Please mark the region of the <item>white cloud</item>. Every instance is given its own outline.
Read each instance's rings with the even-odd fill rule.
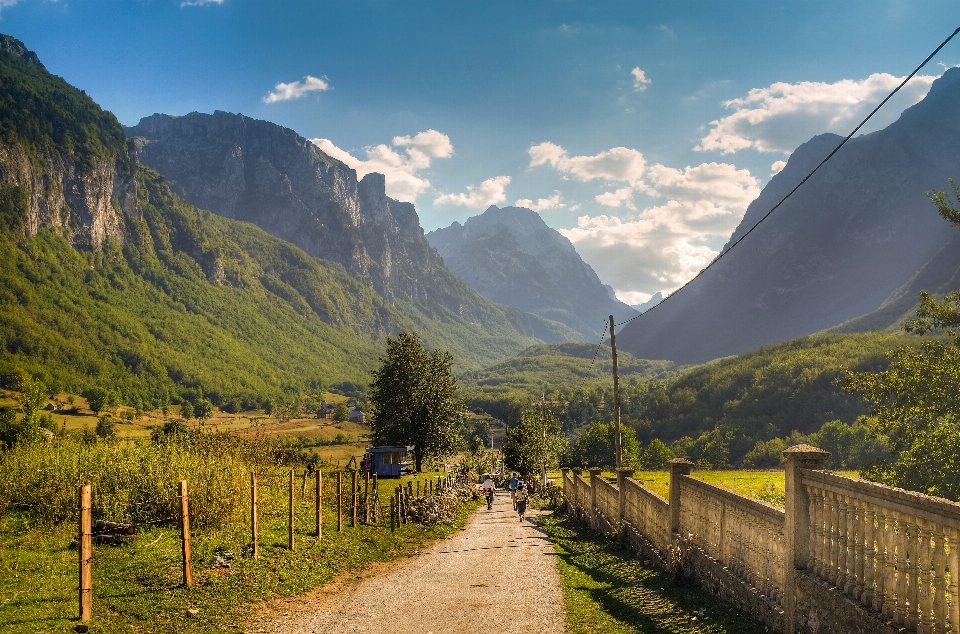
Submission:
[[[392,147],[384,144],[365,148],[366,160],[359,159],[338,147],[329,140],[321,138],[310,139],[314,144],[327,154],[357,171],[358,180],[372,171],[385,175],[387,195],[402,201],[415,202],[416,198],[430,187],[430,182],[418,173],[429,168],[434,158],[448,158],[454,154],[454,148],[448,136],[435,130],[431,129],[412,136],[397,136],[392,139]]]
[[[205,5],[214,4],[218,5],[223,3],[225,0],[186,0],[181,3],[180,7],[191,6],[201,6]]]
[[[562,208],[566,206],[562,201],[562,196],[559,191],[555,191],[553,195],[547,198],[538,198],[535,202],[530,199],[519,199],[513,204],[517,207],[522,207],[530,209],[538,213],[549,209],[558,208]]]
[[[321,91],[325,91],[330,88],[329,81],[325,78],[319,78],[308,75],[300,82],[280,83],[276,84],[274,90],[263,97],[263,101],[268,104],[272,103],[300,98],[310,92]]]
[[[730,153],[749,148],[764,152],[790,152],[813,136],[827,132],[847,135],[903,78],[884,73],[875,73],[860,81],[846,79],[831,83],[817,82],[775,83],[766,88],[752,88],[745,97],[726,101],[723,105],[736,111],[711,123],[712,128],[694,149],[703,151],[712,150]],[[936,76],[916,76],[873,118],[863,132],[880,129],[895,120],[904,109],[918,102],[925,96]]]
[[[779,173],[787,164],[787,162],[783,160],[779,160],[774,162],[771,166],[771,177]]]
[[[635,91],[644,91],[651,83],[651,81],[639,67],[635,67],[631,72],[633,79],[633,86]]]
[[[563,174],[567,174],[581,181],[600,179],[610,181],[637,181],[642,177],[645,167],[645,160],[639,151],[623,147],[616,147],[591,156],[571,156],[560,146],[550,142],[545,142],[530,147],[528,151],[531,158],[529,166],[534,167],[548,163]]]
[[[603,205],[611,207],[626,207],[630,209],[636,209],[635,205],[633,201],[633,187],[625,187],[612,192],[605,192],[594,197],[595,201]]]
[[[468,194],[442,194],[435,199],[435,205],[450,205],[481,209],[506,200],[505,189],[511,182],[511,176],[496,176],[483,181],[479,186],[467,186]]]

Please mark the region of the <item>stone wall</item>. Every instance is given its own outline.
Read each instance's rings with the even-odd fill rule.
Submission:
[[[589,480],[564,468],[562,481],[571,512],[585,519],[594,530],[605,532],[621,527],[627,542],[660,567],[679,567],[684,576],[755,616],[776,632],[822,634],[913,632],[936,634],[960,631],[960,504],[834,474],[820,470],[829,453],[803,444],[786,450],[785,510],[690,477],[693,464],[685,460],[671,460],[670,501],[663,499],[632,478],[632,469],[619,469],[616,484],[604,479],[599,468],[589,469]]]

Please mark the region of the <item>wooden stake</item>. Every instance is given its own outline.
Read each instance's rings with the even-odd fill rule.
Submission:
[[[342,532],[343,528],[343,519],[342,515],[343,507],[343,492],[342,488],[343,472],[338,470],[337,475],[337,528],[338,532]]]
[[[254,559],[259,559],[258,518],[258,489],[257,476],[255,472],[251,472],[251,527],[252,549],[252,555]]]
[[[416,496],[420,498],[421,492],[421,482],[418,480],[416,484]]]
[[[351,471],[352,487],[352,516],[351,527],[357,527],[358,507],[358,477],[357,471]]]
[[[315,495],[316,527],[316,536],[319,542],[322,538],[322,478],[321,471],[318,467],[315,474]]]
[[[365,477],[364,499],[365,511],[365,524],[369,525],[371,522],[370,488],[370,481],[371,479],[369,470],[365,470]]]
[[[379,526],[382,514],[382,509],[380,508],[380,504],[378,486],[378,476],[375,472],[372,476],[372,491],[374,499],[374,511],[373,509],[374,516],[373,521]]]
[[[92,613],[92,485],[84,485],[80,487],[79,503],[80,511],[79,524],[79,621],[84,622],[90,621]]]
[[[193,585],[191,548],[190,541],[189,508],[187,480],[180,480],[179,486],[181,525],[182,564],[183,580],[184,585],[190,587]]]
[[[293,551],[295,544],[294,539],[295,507],[295,470],[291,469],[289,473],[289,505],[288,528],[288,548]]]
[[[390,497],[390,528],[391,532],[394,532],[396,527],[396,495]]]

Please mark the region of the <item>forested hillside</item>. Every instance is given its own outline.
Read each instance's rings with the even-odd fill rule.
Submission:
[[[62,79],[51,75],[22,43],[5,35],[0,50],[0,375],[9,386],[17,369],[25,370],[44,381],[51,391],[79,392],[96,384],[115,389],[126,404],[150,409],[177,399],[184,390],[197,387],[217,404],[231,402],[249,406],[346,381],[365,384],[388,334],[404,329],[417,330],[428,344],[452,350],[462,369],[475,369],[537,342],[518,333],[504,308],[482,299],[475,321],[454,313],[428,317],[399,297],[389,306],[368,282],[355,278],[340,265],[316,258],[248,223],[227,219],[191,206],[172,193],[163,178],[139,164],[115,117]]]

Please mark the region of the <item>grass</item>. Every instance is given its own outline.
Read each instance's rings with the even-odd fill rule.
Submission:
[[[243,628],[260,602],[276,597],[296,595],[330,581],[339,573],[358,570],[373,562],[398,558],[462,527],[475,505],[467,505],[451,525],[434,527],[405,524],[392,534],[388,527],[350,527],[346,512],[343,532],[338,533],[331,505],[327,502],[323,539],[319,543],[313,535],[312,509],[309,494],[297,506],[296,550],[287,550],[285,512],[281,505],[261,519],[260,559],[254,561],[244,549],[250,538],[245,526],[236,524],[216,530],[195,530],[192,538],[195,587],[181,587],[180,539],[176,530],[168,526],[154,526],[138,534],[133,545],[119,547],[97,546],[93,562],[94,598],[92,632],[225,632]],[[66,631],[75,624],[76,604],[77,552],[68,547],[76,528],[70,523],[56,525],[34,524],[22,513],[10,512],[0,520],[0,628],[4,633]],[[214,556],[234,553],[230,570],[212,567]],[[197,617],[188,617],[186,610],[199,609]]]
[[[672,576],[645,564],[617,540],[590,534],[586,526],[565,515],[543,517],[541,524],[553,541],[557,553],[567,614],[567,626],[572,634],[659,634],[663,633],[692,634],[757,634],[767,631],[764,625],[691,584],[675,585]]]

